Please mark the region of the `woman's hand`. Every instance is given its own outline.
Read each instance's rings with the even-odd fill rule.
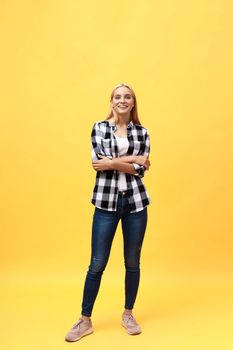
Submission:
[[[101,155],[97,155],[102,159],[94,161],[92,161],[92,165],[94,169],[94,170],[98,171],[111,170],[112,168],[112,160],[111,160],[107,157]]]
[[[150,161],[149,160],[146,156],[140,155],[136,156],[135,157],[135,162],[140,165],[142,165],[148,170],[150,165]]]

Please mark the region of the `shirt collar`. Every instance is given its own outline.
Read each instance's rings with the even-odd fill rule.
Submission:
[[[111,122],[107,120],[108,123],[111,128],[112,126],[115,130],[116,126],[116,125],[114,121]],[[127,128],[127,129],[131,129],[132,128],[134,124],[133,124],[132,120],[131,120],[128,125]]]

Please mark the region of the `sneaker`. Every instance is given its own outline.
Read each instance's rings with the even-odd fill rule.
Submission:
[[[128,334],[133,335],[140,334],[142,332],[140,327],[136,321],[133,315],[131,314],[123,314],[122,317],[122,323],[121,321],[122,326],[126,329]]]
[[[70,331],[69,331],[65,337],[65,340],[71,342],[72,342],[76,341],[80,339],[84,336],[91,334],[94,331],[91,320],[84,320],[80,318],[77,323],[76,322]]]

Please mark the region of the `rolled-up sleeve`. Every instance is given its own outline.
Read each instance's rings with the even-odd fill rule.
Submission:
[[[136,164],[138,163],[133,163],[134,169],[135,167],[136,172],[135,176],[142,177],[144,177],[145,169],[146,168],[142,165]]]

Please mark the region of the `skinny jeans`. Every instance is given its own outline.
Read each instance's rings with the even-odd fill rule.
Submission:
[[[91,317],[93,308],[99,289],[102,276],[107,264],[109,257],[113,240],[119,221],[121,220],[122,231],[123,235],[124,249],[125,281],[125,303],[124,307],[127,309],[133,309],[135,302],[138,290],[140,278],[140,260],[141,250],[144,238],[147,222],[147,207],[137,212],[131,213],[130,214],[127,196],[127,192],[120,192],[118,198],[116,211],[108,211],[95,207],[92,225],[91,252],[91,258],[84,285],[82,305],[82,315]]]

